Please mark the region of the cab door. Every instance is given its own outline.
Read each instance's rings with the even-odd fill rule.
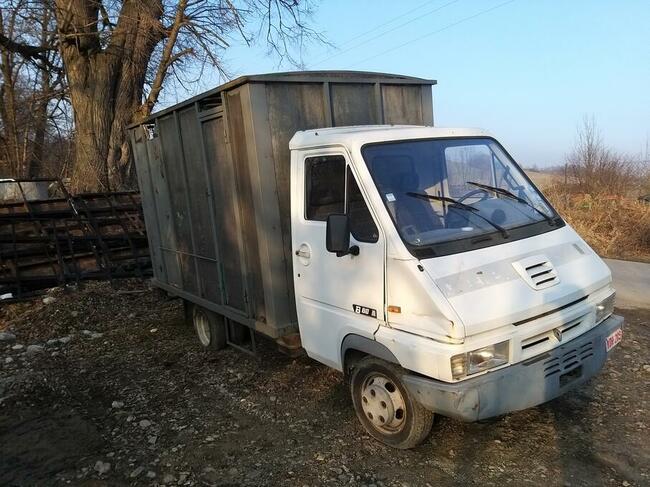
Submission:
[[[342,369],[340,353],[341,343],[346,335],[352,333],[371,338],[384,318],[384,293],[385,241],[368,206],[353,169],[346,154],[334,150],[294,154],[295,160],[292,169],[292,230],[293,266],[297,312],[302,343],[309,356],[335,368]],[[326,250],[326,222],[329,214],[343,214],[349,215],[351,234],[350,245],[359,247],[358,255],[349,254],[340,257]]]

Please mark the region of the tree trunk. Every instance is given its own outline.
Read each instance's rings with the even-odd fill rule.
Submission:
[[[51,167],[45,168],[44,163],[44,153],[46,133],[48,122],[48,106],[53,98],[52,74],[47,65],[43,62],[40,67],[38,74],[40,83],[40,90],[36,93],[36,97],[34,111],[34,136],[30,161],[28,171],[28,176],[32,178],[48,176],[59,176]],[[42,28],[40,36],[40,47],[46,48],[49,42],[49,30],[51,18],[51,9],[45,8],[42,13],[41,24]],[[48,56],[47,52],[44,56]]]
[[[118,26],[121,31],[119,35],[114,37],[114,48],[128,54],[128,62],[123,62],[115,91],[120,95],[115,99],[114,116],[112,123],[107,162],[109,181],[112,187],[129,186],[133,183],[130,176],[131,152],[127,134],[127,126],[134,121],[142,104],[143,90],[147,68],[156,45],[163,37],[162,27],[160,21],[163,10],[162,2],[155,0],[148,0],[134,6],[124,5]]]
[[[2,82],[0,86],[0,118],[4,126],[3,160],[5,159],[9,173],[8,176],[17,177],[23,176],[20,173],[21,164],[19,139],[16,116],[15,86],[13,80],[13,72],[10,55],[3,52],[1,65],[2,71]]]
[[[15,77],[13,53],[3,49],[0,53],[0,72],[2,79],[0,83],[0,121],[4,127],[4,132],[2,152],[1,156],[6,162],[9,177],[22,177],[21,169],[23,165],[21,157],[20,142],[17,120],[17,111]],[[8,24],[8,35],[12,35],[13,26],[15,14],[10,17]],[[4,20],[0,10],[0,34],[4,34]]]
[[[53,176],[53,174],[47,174],[43,164],[47,118],[47,101],[39,101],[34,114],[35,121],[33,147],[31,158],[28,171],[28,177],[32,178],[48,176]]]
[[[72,175],[72,186],[75,191],[110,190],[119,186],[123,175],[122,167],[126,167],[130,156],[125,129],[140,105],[147,66],[154,49],[162,34],[160,23],[162,4],[160,0],[126,0],[123,4],[117,24],[112,33],[109,45],[105,47],[100,44],[97,28],[97,20],[99,12],[98,2],[89,2],[85,0],[57,0],[57,20],[60,36],[60,48],[66,71],[75,125],[75,163]]]
[[[112,79],[115,71],[114,62],[101,54],[92,57],[91,62],[68,62],[67,73],[71,102],[74,113],[75,135],[75,163],[72,175],[72,183],[75,191],[87,191],[97,189],[103,191],[109,191],[107,164],[109,139],[113,118],[113,108],[112,103],[115,95]]]

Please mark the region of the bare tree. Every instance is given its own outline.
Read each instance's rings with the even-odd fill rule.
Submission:
[[[2,83],[0,87],[0,118],[2,125],[2,157],[6,163],[9,170],[18,175],[22,173],[20,165],[22,161],[18,123],[18,94],[17,81],[20,71],[20,63],[16,64],[16,58],[11,52],[4,50],[0,53],[0,73],[2,77]],[[17,11],[11,11],[6,19],[0,9],[0,35],[13,36],[16,28]]]
[[[226,69],[220,57],[234,37],[250,43],[261,37],[277,55],[297,64],[291,49],[310,40],[321,40],[320,36],[305,23],[311,12],[308,0],[43,0],[36,3],[44,10],[49,10],[55,22],[54,35],[48,45],[24,43],[14,31],[0,33],[0,45],[3,53],[18,54],[22,59],[47,64],[52,51],[59,54],[64,67],[68,93],[74,116],[75,161],[72,173],[73,186],[79,190],[116,188],[129,182],[131,154],[126,135],[126,125],[147,118],[155,106],[169,76],[174,75],[182,83],[188,67],[211,65],[223,73]]]
[[[0,39],[13,39],[17,42],[33,44],[34,49],[28,57],[9,49],[0,49],[0,143],[0,172],[13,176],[25,177],[45,173],[44,164],[49,163],[49,154],[44,148],[62,102],[65,106],[64,77],[56,51],[52,51],[47,48],[53,40],[53,19],[48,10],[40,8],[34,9],[31,2],[27,0],[15,0],[0,3]]]
[[[637,158],[615,152],[606,146],[598,129],[594,118],[585,116],[582,122],[578,127],[575,144],[571,152],[567,155],[566,166],[568,174],[575,184],[577,190],[584,193],[607,193],[615,195],[623,195],[630,191],[638,181],[636,170],[638,169],[638,162]]]

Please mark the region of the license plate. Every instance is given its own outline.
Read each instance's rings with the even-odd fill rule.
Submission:
[[[607,337],[606,338],[606,351],[608,352],[622,340],[622,329],[619,328],[612,333]]]

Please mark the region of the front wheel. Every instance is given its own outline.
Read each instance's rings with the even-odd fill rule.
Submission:
[[[350,383],[352,399],[356,413],[361,423],[369,434],[378,440],[390,446],[401,449],[407,449],[412,448],[424,441],[430,432],[433,421],[433,413],[425,409],[413,399],[401,381],[401,377],[404,372],[402,368],[396,365],[371,356],[367,356],[358,362],[352,372]]]

